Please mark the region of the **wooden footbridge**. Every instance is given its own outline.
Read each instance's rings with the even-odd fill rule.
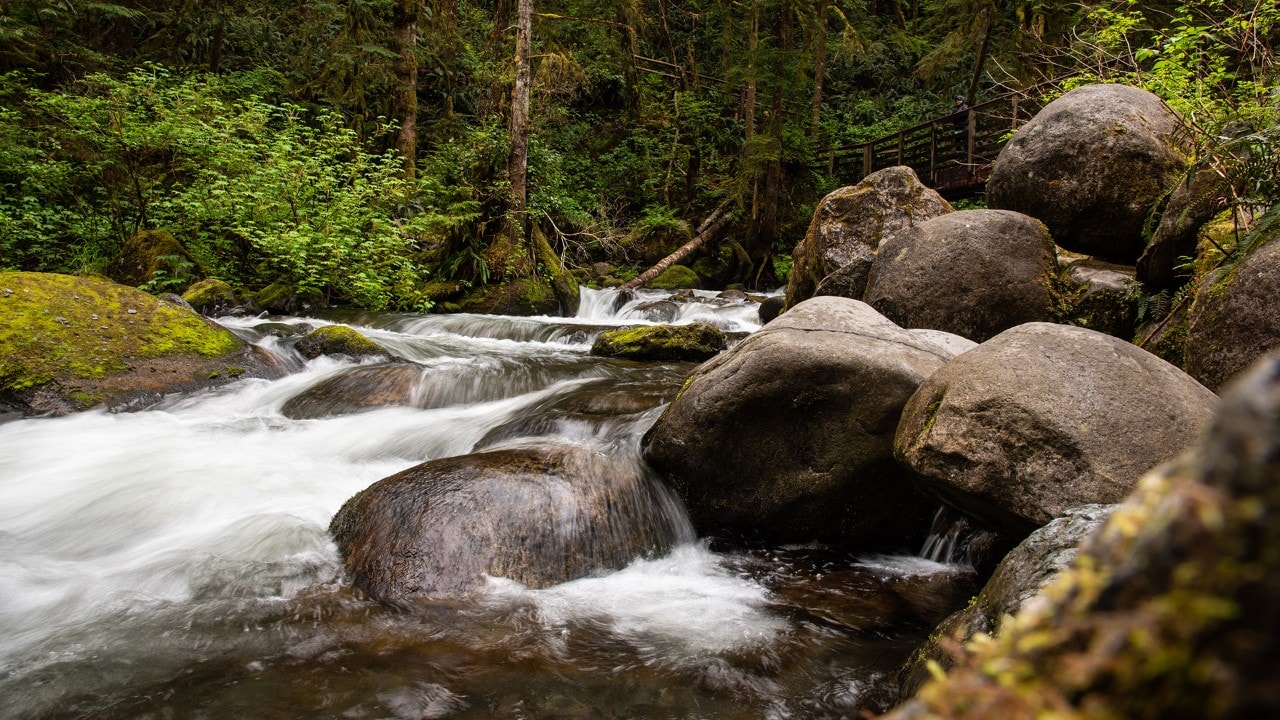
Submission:
[[[969,109],[940,117],[867,142],[828,148],[817,164],[842,185],[854,184],[873,172],[887,167],[904,165],[912,168],[924,184],[951,200],[982,195],[994,161],[1008,138],[1043,107],[1045,93],[1060,87],[1063,78],[1006,94],[973,106]]]

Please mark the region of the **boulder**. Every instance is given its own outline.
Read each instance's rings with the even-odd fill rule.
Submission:
[[[1108,518],[1117,505],[1088,505],[1070,510],[1034,532],[1006,555],[977,596],[963,609],[951,615],[938,625],[928,641],[918,649],[899,674],[899,690],[903,698],[911,697],[931,676],[930,662],[945,669],[954,666],[955,656],[951,650],[979,634],[995,635],[1004,617],[1015,613],[1071,564],[1081,542]]]
[[[995,641],[974,642],[957,666],[923,687],[912,701],[888,716],[892,720],[931,718],[1259,718],[1280,716],[1280,615],[1274,611],[1280,599],[1280,492],[1280,354],[1272,353],[1233,383],[1208,431],[1192,452],[1144,477],[1137,489],[1081,547],[1076,562],[1003,627]]]
[[[296,342],[295,348],[299,354],[308,359],[313,359],[322,355],[341,355],[356,359],[389,355],[386,350],[353,328],[342,325],[331,325],[317,328]]]
[[[170,232],[163,230],[141,230],[126,240],[119,255],[112,259],[107,268],[107,273],[112,279],[124,284],[134,286],[151,285],[164,290],[181,290],[203,275],[199,265],[183,245]]]
[[[987,185],[988,207],[1021,212],[1044,222],[1057,245],[1072,251],[1123,264],[1132,264],[1143,252],[1146,242],[1143,226],[1187,163],[1173,142],[1180,120],[1157,96],[1142,89],[1116,84],[1097,84],[1077,88],[1048,104],[1013,136],[999,154]]]
[[[461,299],[458,304],[458,310],[462,312],[484,314],[520,316],[545,315],[554,316],[559,314],[561,306],[551,285],[543,280],[531,278],[515,278],[490,285],[481,286],[473,290]]]
[[[819,296],[794,307],[727,352],[702,365],[644,438],[644,458],[673,484],[686,503],[695,526],[707,532],[730,530],[781,542],[823,540],[867,548],[919,547],[936,505],[920,496],[891,457],[892,437],[903,405],[919,383],[949,360],[952,354],[890,323],[862,301]]]
[[[1218,388],[1229,378],[1271,348],[1280,344],[1280,243],[1274,230],[1270,235],[1259,239],[1252,250],[1234,267],[1209,274],[1198,288],[1195,300],[1189,314],[1185,347],[1185,367],[1189,373],[1211,388]]]
[[[785,305],[785,296],[770,296],[761,301],[758,313],[762,324],[767,324],[780,315],[784,309]]]
[[[631,459],[615,458],[584,446],[542,443],[520,447],[428,461],[379,481],[348,500],[331,521],[330,530],[354,585],[381,602],[403,604],[422,597],[463,595],[483,585],[486,576],[505,577],[537,589],[606,570],[619,569],[636,558],[662,553],[679,540],[689,540],[669,493]]]
[[[1061,278],[1068,289],[1057,312],[1061,322],[1095,330],[1127,340],[1134,337],[1137,318],[1137,303],[1134,291],[1134,271],[1131,267],[1113,265],[1090,259],[1074,261],[1062,271]]]
[[[633,360],[672,362],[704,362],[725,349],[726,337],[721,330],[705,322],[696,322],[688,325],[664,325],[632,327],[602,333],[592,345],[591,354],[596,356],[621,358]]]
[[[813,292],[813,296],[834,296],[860,300],[864,299],[867,285],[875,257],[875,251],[866,246],[859,245],[851,249],[846,263],[823,278]]]
[[[1049,284],[1057,269],[1055,247],[1042,223],[1016,212],[993,210],[970,210],[947,214],[920,223],[889,238],[879,248],[866,289],[865,300],[892,321],[904,327],[944,330],[980,342],[1018,324],[1049,319],[1054,309]]]
[[[283,315],[295,315],[328,307],[328,302],[324,295],[316,291],[298,291],[289,284],[283,281],[278,281],[253,294],[252,303],[272,314]]]
[[[183,293],[182,298],[196,311],[206,315],[216,316],[224,313],[243,304],[235,290],[227,282],[214,278],[206,278],[193,284]]]
[[[686,266],[678,265],[672,265],[655,278],[646,284],[649,289],[660,290],[699,289],[703,286],[696,272]]]
[[[194,390],[224,382],[242,375],[270,375],[276,372],[272,362],[235,337],[230,331],[207,321],[193,311],[170,304],[137,289],[99,278],[37,273],[0,273],[0,402],[31,414],[60,415],[102,404],[115,408],[152,401],[167,393]]]
[[[805,237],[796,245],[792,253],[794,263],[788,276],[787,307],[791,307],[813,296],[816,288],[826,276],[847,264],[875,252],[883,240],[905,228],[951,211],[951,206],[936,192],[924,186],[909,167],[891,167],[872,173],[856,185],[838,189],[824,197],[817,207]]]
[[[1216,396],[1179,369],[1129,343],[1088,329],[1032,322],[1007,331],[961,355],[926,380],[906,404],[895,440],[895,456],[919,475],[922,484],[939,499],[1014,536],[1024,536],[1073,507],[1094,503],[1115,503],[1124,498],[1145,471],[1189,446],[1217,404]]]
[[[1196,257],[1200,229],[1222,210],[1230,206],[1233,194],[1231,184],[1218,173],[1205,169],[1178,183],[1171,193],[1150,241],[1137,261],[1136,277],[1149,290],[1170,289],[1183,285],[1192,278],[1192,271],[1184,266],[1187,258]]]
[[[391,406],[422,407],[417,391],[427,368],[411,363],[399,362],[355,367],[328,378],[307,389],[285,402],[281,409],[282,415],[295,420],[331,417],[352,414],[368,410]]]

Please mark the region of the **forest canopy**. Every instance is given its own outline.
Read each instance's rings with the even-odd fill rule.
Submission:
[[[817,199],[839,182],[818,159],[828,148],[870,139],[946,112],[955,94],[973,103],[1049,79],[1122,81],[1154,90],[1185,118],[1201,160],[1247,176],[1253,197],[1275,198],[1275,178],[1255,169],[1277,154],[1276,6],[1235,1],[1066,3],[976,0],[620,0],[307,0],[120,1],[4,0],[0,31],[0,269],[104,272],[130,237],[143,230],[168,230],[188,252],[169,256],[145,286],[152,291],[179,290],[204,276],[255,289],[277,284],[339,304],[422,310],[446,304],[472,288],[524,276],[559,277],[601,262],[628,278],[693,237],[701,221],[719,210],[732,220],[700,253],[705,272],[718,282],[770,288],[783,280],[787,253],[803,233]]]

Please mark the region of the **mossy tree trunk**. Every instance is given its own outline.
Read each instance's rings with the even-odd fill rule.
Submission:
[[[397,0],[394,10],[395,45],[398,56],[394,66],[396,76],[400,125],[395,145],[402,159],[404,177],[412,183],[416,175],[418,62],[416,52],[418,29],[418,20],[423,0]]]

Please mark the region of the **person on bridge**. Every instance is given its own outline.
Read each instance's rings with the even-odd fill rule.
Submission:
[[[958,149],[967,149],[967,138],[968,122],[967,113],[969,106],[965,97],[957,94],[953,98],[953,115],[955,118],[954,122],[953,139],[955,144]]]

